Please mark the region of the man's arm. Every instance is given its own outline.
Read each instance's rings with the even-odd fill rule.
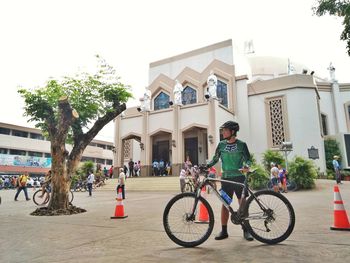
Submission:
[[[221,155],[219,144],[220,145],[219,143],[216,149],[215,154],[213,158],[207,165],[208,169],[209,168],[213,166],[218,162]]]
[[[243,157],[244,165],[249,166],[251,165],[251,155],[249,151],[246,143],[244,143],[243,148]]]

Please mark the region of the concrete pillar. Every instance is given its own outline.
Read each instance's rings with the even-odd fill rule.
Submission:
[[[181,106],[179,105],[174,105],[173,108],[173,122],[174,128],[171,139],[175,142],[175,147],[171,141],[172,153],[172,175],[179,175],[181,168],[182,162],[182,141],[181,120]]]
[[[346,121],[344,117],[345,116],[344,111],[343,103],[342,102],[340,93],[339,89],[339,85],[337,80],[333,80],[332,83],[332,96],[334,111],[335,115],[336,129],[336,133],[340,133],[341,132],[345,133],[347,132],[347,128]]]
[[[238,136],[242,141],[249,142],[250,138],[249,106],[248,97],[247,83],[247,79],[243,79],[237,82],[237,103],[236,101],[237,107],[236,106],[237,112],[236,111],[237,116],[237,122],[239,123],[240,127],[240,131],[238,132]]]
[[[152,152],[152,145],[151,140],[149,134],[149,112],[147,111],[143,113],[142,120],[143,124],[142,125],[142,130],[141,141],[144,145],[144,150],[141,150],[141,176],[151,176],[152,174],[152,162],[151,158]]]

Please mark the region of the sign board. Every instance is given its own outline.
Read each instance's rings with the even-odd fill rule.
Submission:
[[[312,147],[308,149],[308,155],[309,159],[311,159],[316,160],[314,159],[319,159],[319,154],[318,149],[313,146],[310,146]]]

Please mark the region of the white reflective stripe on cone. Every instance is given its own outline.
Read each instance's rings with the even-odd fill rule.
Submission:
[[[337,211],[344,211],[345,209],[344,205],[342,204],[334,204],[334,210]]]

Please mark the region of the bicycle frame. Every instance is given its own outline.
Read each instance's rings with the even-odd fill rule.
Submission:
[[[197,207],[199,198],[201,195],[201,190],[204,186],[208,185],[211,187],[218,198],[222,203],[225,208],[230,212],[231,216],[235,216],[235,220],[237,224],[242,223],[245,218],[242,213],[244,209],[244,204],[241,208],[241,204],[237,211],[234,211],[232,207],[228,204],[226,202],[221,196],[219,192],[212,186],[211,182],[224,182],[232,184],[241,186],[243,188],[242,191],[242,195],[241,199],[245,198],[244,194],[247,190],[248,191],[250,195],[254,198],[260,207],[263,211],[266,211],[266,208],[262,205],[248,185],[248,175],[247,175],[244,183],[240,183],[226,180],[222,179],[218,179],[206,177],[204,179],[199,185],[199,186],[196,190],[196,196],[194,204],[193,210],[189,218],[194,218],[197,211]],[[238,213],[238,218],[237,216]]]

